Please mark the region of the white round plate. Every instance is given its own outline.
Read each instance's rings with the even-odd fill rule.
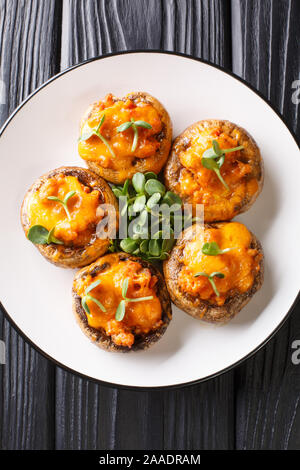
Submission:
[[[299,284],[299,182],[300,168],[299,149],[291,133],[275,111],[256,93],[237,78],[209,64],[181,55],[153,52],[135,52],[112,55],[84,63],[53,78],[34,93],[19,107],[3,128],[0,143],[2,179],[0,189],[2,230],[0,236],[1,247],[0,298],[8,317],[19,330],[35,347],[60,365],[90,378],[120,386],[147,387],[176,386],[199,381],[215,375],[231,367],[256,350],[276,331],[287,315],[298,293]],[[228,119],[247,129],[259,145],[265,164],[265,182],[263,190],[257,201],[250,210],[238,219],[245,223],[261,240],[265,254],[265,280],[262,288],[233,321],[222,327],[201,323],[173,306],[173,319],[163,338],[148,351],[126,354],[110,353],[99,349],[82,333],[73,316],[71,305],[71,286],[75,271],[58,268],[48,263],[25,237],[20,222],[20,208],[25,192],[35,179],[47,171],[63,165],[85,166],[77,152],[79,121],[87,106],[110,92],[120,97],[131,91],[146,91],[158,98],[166,107],[173,121],[174,137],[195,121],[208,118]]]

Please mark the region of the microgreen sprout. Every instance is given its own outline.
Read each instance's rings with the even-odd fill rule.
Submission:
[[[187,216],[180,211],[182,202],[179,196],[172,192],[166,190],[164,184],[159,181],[156,174],[152,172],[142,173],[138,172],[133,175],[132,180],[126,180],[123,186],[114,186],[112,189],[116,197],[122,201],[120,212],[122,217],[127,217],[127,221],[130,231],[126,238],[118,239],[110,244],[109,251],[116,252],[121,250],[131,254],[137,255],[145,259],[155,262],[167,259],[172,248],[175,242],[174,229],[178,232],[179,225],[186,227],[188,223],[192,224],[193,220],[191,215],[190,221]],[[172,211],[162,211],[158,205],[166,205],[172,208]],[[157,224],[157,229],[153,229]]]
[[[54,227],[49,231],[44,227],[41,225],[34,225],[28,230],[27,237],[32,243],[37,244],[41,244],[43,245],[52,243],[61,245],[64,243],[63,242],[57,239],[54,235],[54,233],[55,227]]]
[[[217,297],[221,296],[215,284],[214,277],[220,278],[221,279],[225,277],[225,276],[223,273],[219,272],[214,272],[210,274],[208,274],[204,272],[201,272],[197,273],[193,276],[196,277],[203,276],[207,278],[212,286],[213,289]]]
[[[93,301],[103,312],[107,312],[105,308],[99,300],[89,294],[89,292],[99,285],[101,281],[99,279],[91,284],[86,288],[84,297],[82,297],[81,302],[83,308],[88,315],[91,313],[89,307],[87,303],[87,300]]]
[[[109,144],[106,138],[100,133],[100,129],[105,119],[105,114],[103,114],[101,119],[97,127],[93,128],[89,128],[89,130],[81,135],[79,139],[81,141],[85,141],[87,140],[94,135],[95,135],[99,138],[100,138],[107,148],[112,156],[115,158],[115,154],[113,150]]]
[[[115,318],[118,321],[122,321],[125,315],[126,307],[126,302],[137,302],[141,301],[152,300],[154,296],[150,296],[135,298],[129,298],[127,297],[127,293],[129,282],[129,278],[125,278],[122,285],[122,296],[123,298],[120,302],[118,306],[116,311]]]
[[[244,146],[238,146],[233,148],[225,149],[221,149],[218,142],[216,140],[212,140],[212,147],[208,149],[203,153],[201,161],[202,165],[206,168],[215,171],[216,174],[221,182],[228,191],[229,187],[223,178],[220,172],[220,168],[221,168],[225,160],[225,154],[228,153],[244,149]]]
[[[147,129],[151,129],[152,127],[149,123],[140,120],[136,121],[132,118],[131,121],[128,121],[122,124],[117,128],[117,132],[123,132],[129,129],[130,128],[132,128],[134,133],[133,144],[132,142],[131,152],[133,152],[136,150],[138,142],[138,136],[139,138],[138,131],[138,127],[146,128]]]
[[[66,197],[62,200],[55,196],[48,196],[47,198],[48,200],[52,200],[58,202],[62,204],[64,208],[66,213],[69,220],[71,220],[71,216],[69,212],[67,204],[70,198],[74,196],[76,193],[76,191],[71,191],[65,196]]]
[[[217,242],[206,242],[202,247],[202,253],[209,256],[214,256],[223,254],[228,252],[234,249],[235,248],[230,248],[220,249],[220,248]]]

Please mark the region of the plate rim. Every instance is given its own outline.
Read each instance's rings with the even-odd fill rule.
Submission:
[[[176,389],[180,389],[199,384],[218,377],[232,370],[255,355],[259,351],[278,333],[290,316],[300,297],[300,289],[292,304],[287,312],[275,329],[254,349],[234,363],[214,373],[204,377],[187,382],[169,385],[151,386],[142,386],[118,384],[94,378],[86,374],[81,373],[61,363],[45,352],[30,339],[17,325],[0,301],[0,308],[4,316],[21,337],[28,344],[37,352],[51,362],[65,371],[73,374],[78,377],[106,387],[114,387],[118,389],[128,390],[145,391]],[[226,67],[213,63],[208,60],[199,58],[193,55],[178,52],[156,49],[134,49],[132,50],[122,50],[100,55],[83,61],[67,68],[45,81],[24,99],[17,107],[4,123],[0,130],[0,138],[12,120],[26,103],[34,96],[53,81],[59,78],[63,75],[75,69],[94,61],[121,55],[142,53],[163,54],[171,55],[196,61],[212,67],[219,70],[237,80],[254,92],[259,97],[273,110],[285,126],[296,143],[299,148],[300,141],[293,130],[289,126],[277,107],[270,102],[263,94],[245,80],[237,75]]]

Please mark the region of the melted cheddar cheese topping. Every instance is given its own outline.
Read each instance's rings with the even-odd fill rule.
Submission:
[[[225,154],[225,161],[220,170],[222,176],[229,187],[229,190],[226,189],[214,171],[206,168],[201,163],[202,155],[207,149],[212,147],[212,139],[218,142],[221,149],[233,148],[240,145],[241,138],[240,131],[236,129],[234,138],[223,132],[220,127],[201,129],[197,126],[191,131],[190,144],[185,150],[181,150],[179,159],[182,165],[178,186],[178,192],[184,196],[189,203],[194,204],[204,204],[204,213],[205,221],[226,220],[233,218],[239,211],[239,206],[245,198],[254,195],[258,190],[258,184],[256,179],[252,175],[253,170],[250,164],[241,160],[241,150]]]
[[[191,295],[218,305],[223,305],[227,297],[235,292],[243,293],[249,290],[252,286],[256,275],[260,268],[260,263],[261,256],[256,249],[250,248],[252,238],[251,234],[243,224],[236,222],[231,222],[223,225],[218,228],[211,228],[203,230],[199,229],[196,237],[192,240],[186,243],[181,261],[183,265],[179,275],[178,282],[181,289],[185,292]],[[207,242],[217,242],[220,249],[235,248],[223,254],[214,256],[209,256],[202,253],[202,245]],[[222,279],[214,277],[215,284],[221,296],[216,296],[212,286],[208,279],[204,276],[194,277],[195,273],[204,272],[208,274],[215,272],[221,272],[226,276]]]
[[[159,114],[155,108],[151,104],[138,99],[134,101],[129,99],[125,101],[114,99],[112,94],[108,94],[104,100],[94,104],[91,111],[81,125],[81,135],[85,133],[90,129],[96,128],[105,113],[105,119],[99,131],[107,141],[115,154],[114,158],[109,150],[99,137],[95,135],[84,141],[80,140],[78,146],[79,154],[84,160],[97,162],[104,168],[108,168],[124,172],[125,170],[132,168],[134,159],[148,159],[154,155],[160,146],[157,136],[162,131],[162,122]],[[132,127],[122,132],[117,132],[117,128],[122,124],[132,120],[137,121],[144,121],[150,124],[153,128],[147,129],[138,126],[138,142],[136,150],[132,153],[131,149],[134,135]]]
[[[150,270],[141,266],[138,262],[129,260],[119,260],[118,254],[110,254],[101,258],[101,266],[105,265],[105,269],[94,277],[89,274],[85,277],[77,278],[74,284],[74,289],[81,298],[85,295],[86,288],[93,282],[100,280],[100,284],[89,292],[90,295],[100,301],[105,308],[107,312],[102,311],[95,302],[87,299],[87,303],[90,310],[90,314],[86,314],[89,326],[98,329],[103,329],[116,345],[131,347],[135,339],[135,335],[146,334],[159,328],[162,324],[162,310],[160,301],[156,293],[157,276],[151,274]],[[125,315],[122,321],[117,321],[115,318],[116,311],[119,304],[122,299],[122,286],[125,278],[129,278],[129,282],[126,297],[131,298],[136,298],[152,296],[153,298],[148,300],[137,302],[126,302],[126,308]]]
[[[39,189],[31,194],[27,204],[27,210],[30,226],[37,225],[42,225],[49,231],[55,226],[54,236],[67,245],[83,246],[89,243],[91,239],[95,234],[96,226],[103,216],[99,205],[101,201],[99,200],[100,192],[82,184],[75,176],[66,176],[61,173],[55,176],[47,179]],[[68,200],[67,205],[71,218],[69,221],[63,205],[60,202],[48,199],[49,196],[56,196],[62,201],[71,190],[77,192]]]

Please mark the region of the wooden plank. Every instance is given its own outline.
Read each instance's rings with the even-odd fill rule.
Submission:
[[[56,416],[56,448],[89,449],[175,449],[230,448],[234,446],[233,413],[233,374],[231,373],[202,385],[179,391],[147,392],[126,391],[102,387],[57,369],[56,395],[57,399]],[[190,53],[230,67],[230,38],[228,34],[229,2],[221,0],[177,0],[115,0],[109,1],[73,0],[64,3],[63,22],[62,68],[95,56],[118,50],[160,48]]]
[[[0,366],[1,409],[0,424],[0,448],[5,449],[38,449],[51,448],[54,441],[53,412],[54,394],[53,381],[54,367],[26,344],[3,317],[0,312],[0,338],[6,342],[7,362],[5,366]],[[1,48],[0,53],[1,89],[0,120],[1,124],[24,98],[39,85],[57,71],[56,51],[60,51],[59,44],[59,33],[60,9],[59,4],[52,0],[46,2],[22,0],[15,0],[5,1],[1,0],[0,5],[0,40]]]
[[[293,87],[293,82],[300,79],[300,53],[299,30],[300,2],[296,0],[232,0],[232,55],[233,71],[245,79],[265,95],[284,116],[287,122],[299,136],[300,132],[299,107],[293,103],[292,96],[295,91]]]
[[[300,338],[299,305],[295,310],[290,320],[267,346],[253,358],[236,370],[235,386],[236,398],[236,445],[238,449],[299,449],[300,443],[299,431],[300,425],[299,399],[300,393],[300,376],[299,365],[292,364],[292,344],[294,340]]]
[[[164,394],[164,448],[173,450],[182,449],[209,449],[213,450],[218,449],[234,449],[234,391],[233,372],[228,372],[220,377],[208,381],[208,382],[182,390],[166,392]]]
[[[230,26],[230,0],[109,0],[71,0],[64,3],[64,23],[62,57],[62,68],[66,67],[95,56],[115,51],[138,49],[159,49],[175,51],[194,55],[221,65],[230,66],[231,47],[229,30]]]
[[[293,340],[300,339],[300,304],[297,305],[290,319],[272,341],[258,355],[236,370],[236,446],[240,449],[300,449],[300,414],[299,409],[300,367],[292,364],[291,357],[293,351],[291,347]],[[299,28],[300,2],[296,0],[232,0],[232,20],[233,70],[261,91],[283,114],[289,125],[300,135],[300,125],[298,117],[298,106],[292,103],[293,82],[300,78],[300,32]]]

